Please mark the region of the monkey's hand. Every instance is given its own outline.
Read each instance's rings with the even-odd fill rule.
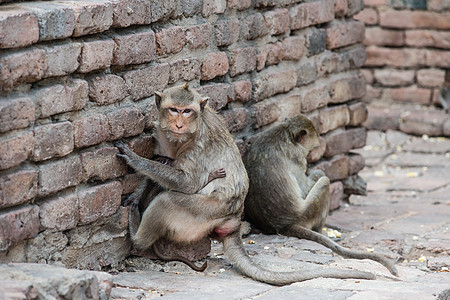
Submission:
[[[321,177],[325,176],[324,172],[321,170],[316,170],[312,171],[308,178],[312,180],[313,182],[317,182]]]
[[[135,153],[131,150],[122,142],[121,143],[120,141],[115,143],[115,146],[123,153],[121,154],[119,153],[115,155],[125,160],[129,166],[136,170],[138,166],[138,161],[140,160],[140,156]]]
[[[224,168],[220,168],[210,173],[208,177],[208,183],[215,179],[219,178],[223,178],[226,177],[226,172]]]
[[[123,200],[121,204],[126,207],[126,206],[130,205],[130,207],[131,211],[134,211],[139,204],[140,196],[143,196],[141,195],[137,195],[136,193],[132,193],[130,196]]]

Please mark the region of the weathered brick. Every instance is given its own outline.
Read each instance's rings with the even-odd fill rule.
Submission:
[[[84,108],[88,100],[88,85],[86,81],[79,79],[75,79],[63,85],[57,84],[47,87],[41,88],[37,90],[35,96],[38,112],[41,117],[47,117],[52,115]]]
[[[152,61],[156,57],[156,53],[155,34],[151,29],[147,31],[138,32],[134,32],[127,34],[118,36],[114,36],[114,41],[116,45],[114,51],[112,64],[116,65],[120,65],[139,64]]]
[[[75,17],[74,12],[71,7],[59,3],[43,2],[29,2],[27,3],[21,3],[21,6],[32,11],[37,18],[39,27],[39,40],[42,41],[61,39],[69,37],[73,34],[75,27]]]
[[[343,17],[347,14],[348,8],[348,0],[336,0],[334,6],[335,17]]]
[[[206,54],[206,55],[201,68],[202,76],[202,80],[209,80],[219,76],[225,75],[228,71],[229,68],[228,59],[224,52],[214,52]]]
[[[268,34],[269,33],[269,29],[266,23],[262,14],[258,13],[257,13],[247,17],[243,20],[241,28],[243,35],[244,38],[248,40],[252,40],[263,36]]]
[[[298,89],[294,89],[294,90],[286,94],[282,94],[278,96],[274,97],[274,101],[277,101],[280,109],[280,115],[278,119],[282,120],[296,116],[302,113],[301,109],[302,107],[302,93]]]
[[[109,130],[110,131],[109,140],[115,140],[124,137],[134,136],[139,134],[143,132],[145,126],[144,117],[141,112],[137,107],[126,107],[114,111],[107,114],[107,118]]]
[[[153,129],[155,126],[155,122],[157,122],[159,118],[159,112],[155,102],[154,96],[147,104],[147,106],[144,110],[145,125],[145,129]]]
[[[412,70],[400,70],[394,69],[388,68],[390,69],[374,69],[374,77],[377,82],[385,86],[399,86],[412,84],[414,82],[415,72]]]
[[[267,44],[262,47],[263,48],[258,49],[257,60],[257,65],[256,69],[259,71],[263,69],[266,66],[277,64],[282,61],[284,55],[283,52],[283,48],[281,43],[277,43],[275,44]]]
[[[112,63],[115,44],[113,40],[95,40],[83,42],[83,46],[80,59],[80,65],[78,71],[85,73],[100,69],[104,69],[110,67]]]
[[[354,16],[354,19],[362,22],[366,25],[376,25],[378,22],[378,14],[376,10],[372,8],[366,8]]]
[[[379,108],[371,106],[368,106],[368,117],[367,121],[363,124],[365,128],[385,131],[389,129],[397,130],[398,128],[401,112],[402,114],[403,110],[388,108]]]
[[[153,136],[149,135],[142,135],[140,136],[132,139],[129,143],[129,147],[137,154],[145,158],[151,159],[154,153],[154,141]]]
[[[334,0],[322,0],[320,1],[311,2],[307,3],[303,3],[293,7],[290,9],[291,25],[291,29],[294,30],[308,27],[314,25],[330,22],[334,19]]]
[[[290,4],[293,4],[299,1],[297,0],[256,0],[255,3],[255,7],[265,7],[282,6],[286,6]],[[238,0],[234,0],[236,1]]]
[[[201,60],[194,58],[190,58],[188,59],[184,59],[180,60],[170,63],[170,66],[168,83],[171,84],[181,79],[186,81],[190,81],[200,77],[201,73]]]
[[[0,58],[0,91],[9,91],[15,86],[21,83],[27,83],[39,80],[43,78],[47,69],[47,63],[44,49],[28,48],[24,50],[20,50],[16,52],[8,53]]]
[[[450,49],[450,32],[448,31],[421,30],[406,30],[405,33],[405,43],[407,46],[418,47],[432,47],[446,49]]]
[[[39,172],[39,190],[38,195],[43,196],[65,189],[65,188],[78,185],[82,179],[82,173],[81,162],[79,156],[75,155],[70,157],[40,165]]]
[[[224,110],[221,114],[229,131],[232,132],[237,132],[243,129],[247,126],[249,118],[249,113],[247,109],[243,107],[239,107],[229,110]]]
[[[398,49],[377,47],[371,46],[366,49],[367,57],[365,65],[368,66],[383,66],[387,65],[393,67],[414,67],[421,66],[426,60],[425,56],[426,54],[425,50],[419,49],[412,49],[406,48]]]
[[[365,64],[366,58],[366,52],[363,46],[358,45],[356,46],[338,53],[333,52],[327,53],[322,56],[319,62],[320,65],[319,70],[319,74],[322,75],[328,73],[332,73],[345,71],[351,69],[359,68]]]
[[[330,83],[330,87],[331,103],[341,103],[346,102],[350,100],[362,98],[365,94],[366,90],[366,84],[364,78],[361,74],[354,74],[351,76],[345,77],[338,79],[334,80]]]
[[[271,36],[272,35],[278,35],[287,32],[290,28],[290,20],[289,11],[290,10],[282,8],[284,9],[277,9],[269,11],[265,13],[264,14],[264,19],[270,31]]]
[[[365,33],[365,37],[364,44],[368,46],[372,45],[379,46],[400,46],[404,45],[405,41],[405,37],[404,32],[396,30],[383,29],[379,27],[367,27]]]
[[[0,49],[28,46],[38,41],[39,37],[39,30],[38,21],[35,15],[18,6],[12,5],[8,5],[3,7],[2,11],[0,11]]]
[[[78,68],[80,64],[79,61],[80,53],[81,55],[82,44],[78,43],[67,43],[65,44],[58,44],[45,47],[45,53],[47,64],[47,69],[45,75],[45,77],[63,76],[75,72]]]
[[[247,48],[242,48],[231,51],[229,55],[229,61],[230,69],[229,67],[230,76],[233,77],[240,74],[252,71],[256,69],[256,62],[257,52],[256,48],[249,47]]]
[[[39,231],[39,207],[34,205],[32,206],[27,206],[12,210],[0,212],[0,250],[3,251],[23,240],[36,236]]]
[[[31,154],[34,147],[34,136],[32,132],[30,132],[22,135],[1,140],[0,143],[0,170],[7,169],[18,165],[22,162],[28,159]]]
[[[189,17],[194,15],[196,14],[200,14],[202,10],[203,6],[203,0],[183,0],[183,13],[185,17]]]
[[[72,152],[74,147],[73,132],[73,127],[71,123],[66,121],[66,122],[51,124],[39,126],[34,128],[35,144],[33,154],[31,158],[35,161],[39,161],[46,160],[51,158],[64,156]]]
[[[12,174],[6,175],[0,177],[0,207],[3,208],[18,205],[26,202],[34,198],[37,194],[37,187],[38,175],[35,170],[22,170]]]
[[[27,97],[19,97],[10,99],[6,98],[0,100],[0,132],[6,132],[15,129],[25,128],[29,126],[34,123],[35,119],[35,109],[33,101]]]
[[[348,0],[348,8],[347,15],[345,16],[349,17],[353,16],[359,12],[364,8],[364,0]]]
[[[306,48],[305,47],[305,38],[300,36],[292,36],[285,38],[282,43],[283,51],[283,60],[298,60],[302,57],[305,52]]]
[[[434,111],[418,110],[402,114],[402,121],[399,125],[399,129],[403,132],[416,135],[423,135],[425,134],[431,136],[441,136],[445,133],[443,131],[444,123],[448,121],[448,115],[443,111]]]
[[[99,105],[104,105],[114,103],[122,100],[128,95],[124,79],[116,75],[110,74],[105,75],[100,75],[92,77],[88,80],[89,88],[89,96],[90,100],[95,102]]]
[[[425,64],[430,67],[448,68],[449,65],[450,67],[450,51],[446,50],[434,50],[428,49],[430,50],[424,50],[425,60]],[[422,66],[423,62],[422,61],[422,64],[417,63]]]
[[[157,55],[161,55],[174,54],[179,52],[182,50],[186,43],[185,28],[178,26],[171,27],[162,29],[155,34],[156,42],[156,51]]]
[[[387,0],[364,0],[365,7],[366,6],[376,6],[374,7],[379,6],[385,5],[387,4]]]
[[[362,127],[346,130],[336,130],[329,133],[325,136],[326,142],[327,143],[326,150],[324,156],[328,158],[340,154],[347,153],[349,150],[363,147],[365,145],[366,137],[366,129]]]
[[[227,0],[203,0],[202,14],[204,17],[208,17],[212,14],[221,14],[225,12],[227,4]]]
[[[348,106],[350,118],[349,124],[347,125],[353,126],[357,126],[363,123],[367,120],[368,115],[368,111],[366,106],[365,104],[361,102],[357,102],[352,104]]]
[[[162,91],[168,83],[170,66],[166,63],[165,63],[154,66],[152,66],[138,70],[129,71],[124,74],[123,77],[129,93],[132,97],[133,100],[136,100],[153,95],[155,91]]]
[[[183,13],[183,1],[177,0],[164,0],[166,1],[150,0],[151,4],[150,11],[151,9],[152,23],[161,20],[166,20],[170,18],[175,18],[180,17]]]
[[[209,97],[208,103],[210,107],[217,111],[224,107],[228,103],[228,98],[234,99],[234,87],[230,84],[218,83],[220,84],[214,84],[206,85],[196,89],[201,95]]]
[[[443,135],[449,137],[450,135],[450,120],[448,120],[444,122],[443,127]]]
[[[360,71],[363,76],[364,77],[367,84],[372,84],[374,82],[374,78],[373,71],[370,69],[362,69]]]
[[[297,82],[297,72],[293,69],[267,68],[259,73],[255,79],[253,84],[255,89],[255,100],[261,100],[279,93],[287,92],[295,87]]]
[[[232,44],[238,41],[240,32],[240,21],[236,18],[231,18],[229,19],[220,20],[214,25],[216,42],[217,46],[227,46]]]
[[[446,30],[450,29],[450,13],[445,13],[441,14],[433,12],[423,11],[397,10],[390,9],[380,12],[380,25],[383,27],[396,28],[417,29],[422,28],[435,29]]]
[[[431,89],[420,88],[414,85],[408,87],[394,88],[391,92],[391,96],[394,101],[399,101],[408,103],[412,103],[429,104],[431,101]]]
[[[371,101],[373,99],[379,99],[381,98],[383,93],[383,89],[382,88],[374,87],[370,85],[367,85],[366,88],[366,94],[364,98],[362,99]]]
[[[310,28],[309,27],[307,35],[306,33],[306,39],[307,41],[306,46],[308,50],[308,56],[313,56],[322,52],[326,50],[327,37],[327,33],[325,29],[319,28]]]
[[[280,114],[280,109],[277,102],[275,98],[271,98],[257,103],[252,106],[250,112],[251,122],[254,128],[258,128],[271,123],[275,122],[278,118]]]
[[[421,86],[428,87],[439,87],[443,85],[445,81],[445,72],[444,70],[432,68],[433,69],[424,69],[418,70],[416,75],[418,84]]]
[[[235,98],[232,100],[242,102],[247,102],[251,99],[252,93],[252,83],[249,81],[238,81],[233,83],[234,89]]]
[[[228,4],[228,7],[232,9],[243,10],[244,10],[251,7],[252,5],[252,1],[250,0],[227,0]]]
[[[100,0],[92,1],[86,0],[88,1],[81,1],[63,2],[63,4],[68,5],[74,10],[75,18],[75,28],[73,34],[74,37],[97,33],[105,31],[109,29],[113,23],[113,7],[111,2],[107,0]]]
[[[427,0],[390,0],[389,3],[391,7],[399,9],[404,9],[406,8],[420,10],[426,10],[427,6]]]
[[[349,175],[352,175],[356,174],[360,171],[365,167],[365,159],[362,155],[355,153],[350,153],[349,158]]]
[[[338,106],[328,107],[321,110],[319,114],[320,118],[320,134],[326,133],[339,127],[345,126],[349,124],[350,119],[348,107],[345,105]]]
[[[109,216],[115,213],[120,206],[122,189],[120,182],[116,181],[96,186],[80,191],[78,194],[80,220],[80,224],[88,224],[101,218]]]
[[[97,144],[102,142],[108,139],[109,135],[108,125],[107,118],[102,114],[98,114],[90,116],[77,120],[73,122],[74,132],[74,143],[77,148],[85,147]]]
[[[315,60],[305,60],[307,61],[302,61],[297,67],[297,79],[296,86],[299,86],[308,84],[316,80],[318,76],[317,68]]]
[[[63,231],[75,228],[79,220],[78,205],[78,198],[76,194],[72,194],[67,196],[63,196],[40,203],[39,208],[39,214],[41,226],[46,229],[53,229],[59,231]]]
[[[81,161],[83,172],[83,181],[87,181],[96,180],[103,181],[119,177],[125,175],[127,171],[127,166],[125,162],[121,159],[115,155],[121,152],[117,148],[113,147],[102,147],[104,148],[97,149],[93,151],[85,152],[81,154]]]
[[[329,87],[325,84],[321,85],[316,85],[308,88],[303,91],[302,90],[301,109],[302,112],[309,112],[322,107],[326,106],[331,100],[329,92]]]
[[[344,187],[342,183],[343,182],[338,181],[330,184],[330,200],[329,211],[332,211],[337,209],[341,206],[344,193]]]
[[[332,158],[331,160],[318,163],[313,169],[318,169],[323,171],[328,178],[332,181],[344,179],[348,176],[349,172],[349,159],[347,156],[339,155]]]
[[[135,25],[150,24],[152,20],[151,15],[152,15],[151,2],[144,0],[119,0],[113,2],[113,27],[127,27],[131,25]]]
[[[364,23],[357,21],[352,21],[340,22],[334,21],[327,27],[326,32],[327,37],[326,41],[328,49],[333,49],[342,47],[361,42],[364,40],[364,36],[365,28]]]
[[[442,11],[448,9],[450,9],[450,2],[449,2],[445,0],[428,0],[427,2],[427,6],[429,10],[436,11]]]
[[[212,25],[208,23],[203,23],[205,24],[196,25],[188,27],[185,32],[186,42],[190,49],[204,48],[208,47],[211,37],[212,37],[213,29]]]

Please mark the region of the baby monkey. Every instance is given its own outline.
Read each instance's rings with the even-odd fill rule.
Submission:
[[[328,215],[330,196],[329,186],[330,182],[321,170],[315,170],[308,176],[306,175],[307,165],[306,157],[311,150],[320,145],[318,135],[311,121],[304,116],[298,115],[264,132],[257,137],[251,146],[244,161],[249,177],[249,190],[245,202],[245,213],[249,220],[264,232],[272,234],[276,233],[288,236],[311,240],[319,243],[329,248],[334,252],[346,258],[363,259],[370,259],[378,262],[385,266],[393,275],[397,275],[397,269],[391,261],[377,254],[348,250],[320,233]]]

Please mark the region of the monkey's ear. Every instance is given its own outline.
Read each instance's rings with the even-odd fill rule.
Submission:
[[[307,135],[307,131],[305,130],[301,130],[298,134],[296,139],[298,143],[302,143],[306,135]]]
[[[162,93],[161,93],[157,91],[155,91],[155,102],[158,109],[160,108]]]
[[[200,106],[201,110],[203,110],[207,103],[209,99],[209,97],[205,97],[201,99],[200,102]]]

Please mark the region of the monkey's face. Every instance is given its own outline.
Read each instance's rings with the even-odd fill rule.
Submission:
[[[183,142],[193,135],[198,129],[199,122],[198,117],[198,109],[195,105],[183,106],[177,106],[170,102],[165,105],[161,106],[160,111],[160,121],[159,119],[160,128],[166,132],[168,138],[172,141],[179,142]]]
[[[300,145],[309,151],[319,146],[320,142],[318,135],[311,121],[305,117],[301,115],[295,117],[290,119],[287,121],[291,139],[294,144],[298,144]]]

